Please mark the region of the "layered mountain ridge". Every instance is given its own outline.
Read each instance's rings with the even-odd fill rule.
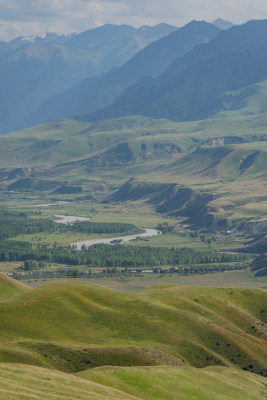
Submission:
[[[220,33],[208,43],[196,47],[182,57],[175,59],[167,69],[157,78],[144,78],[135,85],[129,88],[109,107],[88,115],[85,119],[96,120],[118,117],[128,115],[144,115],[155,118],[166,118],[177,121],[195,120],[209,117],[225,109],[225,93],[247,87],[266,78],[266,48],[265,39],[267,31],[267,20],[251,21],[243,25],[233,27]],[[228,105],[227,109],[236,109]]]
[[[111,104],[124,89],[135,83],[140,79],[145,76],[155,77],[164,71],[171,63],[176,58],[182,56],[195,47],[195,46],[209,41],[221,31],[213,25],[202,21],[193,21],[185,26],[154,42],[147,46],[122,66],[101,76],[84,80],[76,86],[68,91],[50,98],[28,117],[24,122],[26,126],[59,118],[71,116],[98,109]]]
[[[0,48],[0,113],[1,119],[0,132],[5,132],[12,129],[21,127],[21,121],[48,97],[68,89],[87,77],[98,75],[124,63],[149,43],[177,29],[178,28],[165,24],[160,24],[154,27],[142,27],[138,29],[125,25],[105,25],[101,27],[89,30],[80,34],[61,37],[57,35],[49,34],[42,38],[17,38],[8,43],[2,42]]]

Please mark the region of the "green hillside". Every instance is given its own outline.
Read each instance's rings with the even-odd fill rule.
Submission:
[[[9,43],[0,43],[0,52],[3,56],[0,79],[7,89],[0,100],[0,132],[42,121],[50,122],[0,135],[0,311],[0,400],[267,400],[267,294],[266,290],[267,262],[267,19],[251,21],[222,31],[206,21],[194,21],[180,29],[163,24],[138,28],[121,25],[108,25],[67,37],[52,34],[26,42],[23,37]],[[120,67],[138,47],[145,49]],[[109,70],[98,77],[91,77],[96,67],[101,72]],[[7,71],[11,84],[5,83]],[[51,121],[51,115],[62,119]],[[228,21],[216,20],[223,25]]]
[[[221,227],[239,227],[246,221],[257,225],[266,219],[266,199],[267,195],[266,180],[266,132],[267,114],[265,110],[265,81],[249,92],[242,109],[221,113],[215,118],[194,122],[178,123],[162,119],[156,120],[145,117],[134,116],[92,123],[70,119],[57,121],[1,136],[0,145],[2,150],[0,160],[0,189],[37,194],[44,193],[48,196],[81,193],[101,200],[114,199],[113,192],[131,178],[150,184],[176,184],[193,190],[196,198],[200,195],[204,197],[211,196],[205,207],[202,220],[195,220],[195,226],[213,226],[219,219]],[[180,216],[179,207],[175,206],[171,209],[166,208],[165,212],[177,211],[176,215]],[[124,193],[120,200],[133,200]],[[146,196],[138,198],[141,202],[147,200]],[[190,210],[186,217],[193,217]],[[196,210],[196,205],[192,203],[192,207]],[[153,203],[156,208],[160,204]]]
[[[69,372],[82,371],[90,366],[113,365],[146,365],[169,364],[178,365],[184,363],[198,367],[203,367],[211,365],[233,366],[263,374],[266,364],[264,357],[264,304],[266,300],[266,294],[263,290],[198,288],[171,286],[160,286],[138,295],[131,295],[82,282],[68,282],[50,283],[35,289],[3,305],[0,310],[0,338],[6,343],[4,352],[0,350],[0,361],[5,362],[14,362],[16,358],[14,352],[18,351],[21,362],[31,364],[34,357],[34,365],[48,366]],[[23,361],[21,361],[21,350],[25,352]]]
[[[124,391],[129,394],[143,399],[152,400],[176,400],[214,400],[219,399],[230,400],[231,398],[243,400],[246,399],[264,399],[266,395],[265,380],[261,379],[256,379],[252,376],[246,373],[231,369],[218,367],[211,367],[199,370],[186,367],[165,367],[137,368],[101,368],[91,371],[80,373],[79,376],[104,385]]]
[[[225,182],[230,181],[234,181],[238,178],[258,173],[267,169],[267,142],[259,142],[257,143],[245,143],[226,145],[202,146],[198,148],[192,153],[172,163],[172,172],[177,171],[185,177],[189,178],[193,181],[197,181],[198,179],[205,180],[206,182],[220,179]]]
[[[111,119],[88,121],[86,116],[59,120],[0,136],[1,155],[0,160],[0,190],[3,196],[21,197],[25,194],[38,197],[72,199],[84,199],[101,202],[137,201],[120,190],[131,179],[149,185],[157,185],[158,194],[162,191],[161,184],[176,185],[176,192],[180,195],[179,188],[185,188],[194,191],[191,203],[180,206],[180,199],[167,193],[159,202],[153,201],[156,193],[138,197],[139,205],[151,200],[153,211],[187,219],[185,223],[196,228],[241,232],[247,236],[263,235],[267,234],[266,215],[267,187],[266,183],[267,159],[266,153],[267,93],[265,42],[267,22],[263,20],[250,22],[221,32],[206,44],[196,47],[174,61],[160,77],[154,79],[150,78],[147,85],[145,79],[135,88],[130,89],[112,106],[115,111],[107,114],[102,110],[100,114]],[[202,25],[216,34],[217,30],[205,23],[194,22],[185,27],[185,31]],[[163,40],[151,45],[149,49],[182,34],[184,30],[180,29]],[[195,212],[200,198],[200,217],[195,218]],[[110,72],[123,80],[124,75],[117,71]],[[166,46],[160,46],[160,52],[154,58],[160,57]],[[180,120],[192,120],[185,122],[174,122],[165,118]],[[116,113],[117,107],[125,109],[124,113]],[[148,96],[153,100],[148,106],[145,100]],[[197,42],[203,42],[203,37],[194,37]],[[126,101],[127,97],[133,102],[129,105]],[[104,84],[104,89],[108,90],[108,85]],[[133,113],[147,116],[129,115]],[[117,196],[113,193],[119,189]]]
[[[31,290],[31,288],[5,275],[0,273],[0,301],[9,299],[10,298],[14,297],[20,294],[26,293]]]
[[[128,400],[136,398],[121,391],[111,388],[67,374],[56,371],[29,366],[21,364],[14,365],[8,364],[0,364],[0,398],[8,400],[24,400],[28,399],[49,400],[99,400]],[[257,392],[261,386],[261,381],[259,380]]]
[[[199,370],[192,368],[165,367],[133,368],[100,368],[92,372],[85,372],[76,376],[56,371],[24,365],[0,364],[0,395],[3,399],[12,400],[23,400],[31,398],[41,400],[88,400],[116,400],[211,400],[257,400],[266,398],[266,383],[264,378],[241,371],[225,368],[216,367]]]

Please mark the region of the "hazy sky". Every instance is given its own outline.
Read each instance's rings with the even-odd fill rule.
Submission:
[[[0,0],[0,40],[8,40],[20,35],[41,35],[47,32],[65,33],[78,32],[107,23],[126,24],[137,26],[146,25],[153,25],[160,22],[165,22],[177,26],[181,26],[193,19],[211,21],[219,17],[229,20],[235,23],[242,23],[250,19],[267,19],[267,0],[261,0]]]

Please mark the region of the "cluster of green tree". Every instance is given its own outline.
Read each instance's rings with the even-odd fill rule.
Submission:
[[[174,267],[169,268],[165,269],[159,268],[153,268],[153,272],[155,273],[166,274],[166,273],[171,274],[188,275],[195,274],[204,274],[216,272],[221,272],[235,270],[240,270],[248,268],[250,264],[246,262],[242,262],[244,263],[224,264],[218,264],[212,265],[214,264],[208,265],[210,264],[202,265],[197,265],[184,267],[184,266],[176,268]]]
[[[24,263],[24,269],[27,270],[33,270],[38,268],[42,268],[41,269],[46,267],[46,263],[42,261],[39,261],[37,264],[37,261],[33,260],[25,260]]]
[[[0,214],[0,240],[2,240],[10,238],[15,237],[21,234],[32,234],[44,232],[54,232],[55,228],[55,224],[51,221],[44,219],[39,219],[41,218],[35,219],[31,218],[31,213],[22,212],[18,213],[5,211],[1,211]]]
[[[61,278],[59,279],[68,278],[73,278],[98,277],[103,275],[98,273],[93,273],[89,270],[87,271],[83,271],[76,268],[77,269],[69,268],[63,268],[56,271],[38,269],[32,270],[27,270],[22,273],[18,272],[13,273],[12,278],[16,279],[17,280],[35,280],[42,279]]]
[[[206,243],[211,244],[212,241],[217,241],[217,239],[215,235],[208,235],[204,233],[199,234],[199,232],[197,231],[192,231],[191,233],[190,231],[190,236],[194,241],[197,237],[198,238],[203,242],[208,242]]]
[[[26,272],[21,273],[17,272],[13,274],[13,278],[19,280],[32,279],[30,280],[40,279],[63,278],[86,278],[102,277],[108,274],[110,276],[131,276],[135,275],[137,276],[144,273],[143,269],[140,268],[136,269],[130,269],[126,267],[122,269],[110,268],[104,269],[101,271],[94,272],[89,269],[88,270],[84,270],[69,268],[63,268],[56,271],[35,269],[30,268],[26,269]],[[250,265],[247,263],[237,263],[233,264],[221,264],[213,265],[193,266],[174,268],[153,268],[153,273],[162,275],[167,274],[176,274],[186,276],[196,274],[207,274],[235,270],[241,270],[246,268]]]
[[[165,222],[158,224],[156,228],[162,232],[162,234],[165,234],[169,232],[171,228],[168,223],[169,222]]]
[[[66,230],[74,232],[83,233],[89,233],[87,234],[94,233],[104,234],[119,233],[139,233],[142,231],[133,224],[126,223],[122,223],[90,222],[75,222],[74,224],[70,225],[65,225],[60,229],[62,230]]]
[[[76,222],[72,224],[65,225],[61,224],[57,224],[50,220],[38,218],[32,218],[32,213],[21,212],[21,213],[2,211],[0,214],[0,240],[2,240],[15,237],[21,234],[33,234],[45,232],[49,233],[56,232],[61,232],[61,233],[69,231],[74,232],[91,234],[92,233],[98,234],[129,233],[140,233],[140,230],[135,225],[126,223],[84,222]]]
[[[198,251],[189,248],[185,248],[145,247],[123,246],[118,244],[111,246],[104,244],[95,245],[87,248],[84,245],[80,251],[71,246],[65,247],[60,247],[55,244],[52,248],[44,245],[38,245],[35,247],[28,243],[13,241],[2,241],[0,244],[0,261],[22,261],[31,260],[61,263],[69,265],[86,265],[96,267],[106,267],[110,268],[117,267],[129,267],[133,268],[137,267],[155,267],[165,265],[177,266],[182,265],[207,264],[211,264],[235,262],[241,262],[247,260],[248,256],[240,254],[220,253],[209,251]]]

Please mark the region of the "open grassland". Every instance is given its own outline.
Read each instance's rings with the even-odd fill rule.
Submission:
[[[45,202],[38,197],[38,201],[35,196],[32,201],[21,199],[11,200],[0,201],[0,205],[3,207],[7,206],[10,211],[29,211],[33,212],[38,211],[45,214],[45,218],[49,217],[53,220],[55,220],[54,214],[88,217],[94,222],[101,222],[112,223],[116,222],[127,223],[132,223],[138,226],[142,227],[152,228],[163,222],[170,222],[170,220],[159,214],[156,214],[154,209],[150,205],[145,204],[141,201],[131,202],[133,201],[120,204],[103,204],[93,201],[82,200],[72,201],[62,204],[57,204],[53,206],[43,207],[38,208],[36,205],[40,204],[51,203],[49,200]],[[40,214],[36,218],[42,217]]]
[[[185,232],[181,225],[177,223],[176,227],[177,231],[176,231],[162,235],[156,236],[151,237],[140,240],[137,239],[128,243],[131,245],[138,246],[152,246],[159,247],[157,246],[176,247],[181,248],[185,247],[194,248],[198,250],[210,250],[214,249],[219,250],[230,249],[241,249],[244,245],[245,239],[232,235],[218,235],[219,237],[207,244],[207,240],[203,241],[198,237],[194,239],[190,236],[190,231]],[[215,235],[210,235],[211,238]]]
[[[18,364],[19,365],[0,364],[0,398],[7,400],[27,400],[31,399],[44,400],[94,400],[127,400],[136,398],[119,390],[114,389],[86,380],[67,374],[61,372]]]
[[[151,149],[159,157],[164,156],[160,150],[162,146],[172,144],[184,150],[190,149],[196,141],[203,142],[213,138],[234,136],[250,140],[252,136],[265,137],[266,133],[265,129],[267,114],[263,113],[258,115],[243,116],[228,112],[220,115],[216,118],[200,121],[178,123],[166,120],[155,120],[144,117],[131,117],[99,122],[93,125],[89,123],[68,119],[53,122],[1,136],[1,148],[3,152],[0,166],[7,167],[10,160],[10,155],[12,151],[13,158],[11,166],[35,166],[49,163],[53,164],[71,160],[82,160],[89,155],[104,151],[111,146],[115,147],[122,142],[130,142],[132,152],[137,154],[142,143],[146,145],[145,152],[147,160],[150,161],[148,153]],[[165,159],[172,159],[172,151],[169,155],[165,154]]]
[[[1,304],[0,313],[0,336],[3,347],[0,351],[0,362],[15,362],[17,353],[19,362],[55,368],[65,371],[77,371],[86,369],[90,366],[113,365],[153,365],[167,363],[176,365],[180,363],[201,367],[212,365],[240,367],[262,374],[266,366],[264,342],[266,292],[258,289],[227,289],[182,287],[173,285],[161,285],[137,295],[119,292],[83,282],[67,281],[57,283],[53,282],[29,291]]]
[[[225,287],[237,287],[260,288],[267,289],[267,277],[255,277],[251,271],[247,270],[243,270],[241,271],[228,271],[217,273],[188,276],[180,276],[168,274],[146,274],[130,276],[90,278],[90,282],[111,288],[117,290],[133,293],[137,293],[154,286],[158,285],[159,283],[195,286]],[[42,282],[38,282],[36,283],[32,282],[31,285],[39,285],[44,283]]]
[[[1,136],[0,141],[1,150],[0,165],[0,185],[4,188],[11,184],[10,190],[43,191],[52,196],[61,185],[74,185],[86,195],[91,195],[97,199],[108,198],[119,186],[132,177],[148,182],[161,183],[175,183],[189,187],[198,192],[213,194],[214,198],[208,206],[210,213],[238,224],[248,220],[253,222],[266,221],[266,208],[262,202],[266,202],[267,192],[266,174],[267,166],[266,128],[267,114],[262,107],[259,114],[255,114],[261,101],[257,100],[266,89],[266,81],[244,111],[220,113],[216,118],[200,121],[181,123],[164,120],[155,120],[144,117],[130,117],[98,122],[94,124],[67,119],[54,122]],[[74,216],[78,211],[77,207],[61,206],[57,210],[63,213],[67,207]],[[90,214],[87,210],[80,207],[80,216]],[[51,207],[46,210],[52,213],[56,207]],[[114,217],[105,212],[105,218]],[[125,216],[117,215],[119,220]]]
[[[220,287],[237,287],[258,288],[267,289],[267,278],[263,276],[259,277],[255,277],[254,273],[247,269],[246,270],[236,271],[229,271],[206,274],[186,276],[183,276],[175,274],[146,273],[138,274],[107,274],[101,276],[93,275],[86,278],[79,278],[79,280],[88,282],[124,292],[133,293],[141,292],[145,289],[152,287],[161,283],[168,283],[180,285]],[[44,282],[59,279],[57,278],[48,278],[44,276],[41,279],[36,277],[27,276],[24,281],[26,285],[30,285],[32,287],[37,287],[44,284]],[[63,268],[66,270],[69,269],[73,270],[74,269],[65,265],[53,264],[47,267],[47,271],[57,271]],[[78,267],[77,270],[81,271],[86,270],[86,267]]]
[[[254,376],[249,376],[246,373],[219,367],[211,367],[200,370],[184,367],[165,367],[134,368],[101,368],[91,371],[80,373],[79,376],[103,384],[112,388],[116,388],[136,397],[149,400],[175,400],[200,400],[211,399],[209,400],[223,399],[228,400],[232,398],[243,400],[266,398],[266,393],[265,380],[261,379],[254,379]]]
[[[22,283],[19,282],[14,280],[7,276],[2,274],[0,274],[0,301],[6,300],[20,294],[27,293],[30,289],[30,288]]]
[[[46,215],[38,215],[32,218],[47,218],[54,220],[54,214],[70,215],[77,216],[90,217],[92,222],[109,223],[131,223],[139,227],[150,228],[154,228],[163,223],[167,223],[170,229],[170,233],[163,235],[148,238],[140,241],[136,240],[129,243],[130,245],[147,246],[188,247],[206,250],[211,249],[227,249],[240,248],[244,247],[245,238],[234,235],[227,235],[221,234],[213,241],[209,244],[205,241],[201,241],[199,237],[193,239],[190,235],[191,231],[184,224],[184,218],[167,218],[162,214],[156,213],[152,206],[141,201],[129,201],[122,203],[117,203],[101,204],[89,201],[79,201],[69,202],[65,204],[59,204],[53,207],[38,208],[28,202],[27,207],[24,206],[24,200],[16,200],[16,207],[12,206],[12,202],[8,202],[8,209],[14,211],[20,210],[25,212],[29,211],[33,212],[37,210]],[[61,245],[65,245],[79,241],[83,241],[87,239],[99,238],[106,235],[92,234],[88,235],[71,232],[60,233],[62,232],[49,233],[43,232],[39,234],[26,234],[17,236],[14,240],[20,240],[32,243],[47,244],[52,244],[56,242]],[[254,212],[251,204],[253,214],[259,209],[259,213],[265,213],[264,205],[256,202]],[[211,202],[213,207],[220,208],[219,199]],[[35,203],[40,204],[41,200],[35,200]],[[226,213],[225,209],[220,211]],[[245,206],[249,211],[249,206]],[[116,235],[112,234],[112,237]]]
[[[45,400],[116,400],[222,400],[262,400],[266,399],[266,379],[245,372],[227,368],[211,367],[200,370],[192,368],[162,366],[164,367],[128,368],[108,367],[82,373],[76,376],[56,371],[24,365],[0,364],[0,397],[7,400],[24,400],[28,399]]]

